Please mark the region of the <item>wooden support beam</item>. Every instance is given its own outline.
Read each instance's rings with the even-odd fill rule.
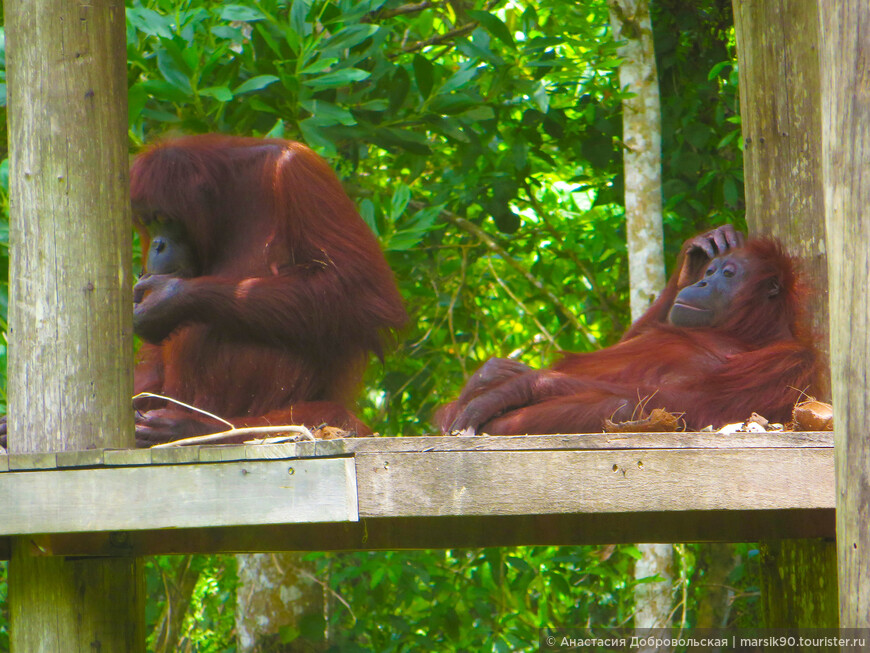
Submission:
[[[532,544],[697,541],[745,541],[834,535],[833,434],[673,434],[564,435],[560,436],[364,438],[317,443],[150,450],[161,462],[144,463],[142,451],[102,451],[103,463],[84,468],[73,466],[76,456],[59,454],[55,469],[44,469],[45,459],[10,455],[10,471],[0,474],[0,495],[13,498],[0,504],[0,557],[9,535],[29,535],[33,548],[47,555],[137,555],[158,553],[425,548]]]
[[[133,390],[131,284],[132,237],[128,178],[129,164],[125,4],[119,0],[64,2],[53,0],[5,0],[4,5],[8,107],[10,245],[8,339],[8,451],[46,454],[48,463],[58,450],[132,446],[134,425],[130,399]],[[133,653],[145,650],[144,617],[145,586],[141,561],[129,557],[81,560],[45,559],[23,538],[12,541],[8,580],[10,647],[12,651],[123,651]]]
[[[844,628],[870,628],[870,488],[867,481],[870,464],[870,440],[862,429],[870,426],[870,294],[867,283],[867,271],[870,266],[870,175],[867,170],[870,157],[870,104],[868,100],[868,81],[870,75],[870,7],[865,0],[843,0],[835,3],[820,3],[822,46],[823,156],[829,276],[831,281],[830,335],[835,422],[842,432],[837,441],[837,543],[839,568],[840,626]]]

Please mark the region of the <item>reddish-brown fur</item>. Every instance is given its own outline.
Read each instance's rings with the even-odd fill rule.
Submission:
[[[377,242],[327,163],[305,146],[294,142],[210,135],[173,139],[148,149],[136,158],[131,169],[131,196],[139,228],[159,215],[183,222],[201,267],[201,275],[180,280],[180,288],[160,314],[169,335],[156,345],[143,344],[135,372],[135,390],[163,394],[227,418],[236,426],[325,423],[363,432],[368,431],[349,411],[370,351],[381,355],[385,332],[401,327],[407,320],[394,279]],[[140,445],[225,429],[221,425],[183,409],[168,406],[137,417],[137,439]]]
[[[628,420],[641,403],[647,413],[656,407],[683,414],[688,427],[695,430],[711,425],[718,426],[747,419],[754,411],[773,421],[787,422],[795,402],[814,382],[817,362],[810,336],[801,324],[802,291],[792,262],[775,240],[754,239],[732,252],[746,260],[751,274],[739,290],[726,321],[716,327],[695,328],[675,327],[666,320],[679,289],[698,281],[709,259],[695,245],[699,239],[688,240],[676,272],[659,299],[629,330],[617,345],[592,353],[568,354],[549,369],[539,371],[497,358],[489,362],[469,381],[458,400],[447,406],[439,417],[442,429],[469,428],[492,434],[583,433],[601,431],[604,419]],[[778,281],[781,291],[773,297],[769,294],[771,280]]]

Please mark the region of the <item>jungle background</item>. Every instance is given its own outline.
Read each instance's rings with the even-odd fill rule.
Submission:
[[[384,436],[431,434],[434,409],[455,396],[466,378],[490,356],[510,356],[535,366],[550,364],[562,350],[585,351],[613,344],[630,323],[623,195],[620,63],[605,0],[462,0],[408,3],[392,0],[240,0],[230,3],[201,0],[137,0],[127,3],[130,152],[166,134],[214,131],[288,138],[305,142],[329,160],[382,244],[412,318],[383,362],[372,360],[360,398],[360,417]],[[289,650],[304,641],[312,650],[371,651],[440,650],[537,650],[538,628],[631,625],[634,608],[636,546],[623,545],[332,554],[308,553],[302,559],[322,589],[324,606],[277,633],[273,650]],[[655,0],[651,6],[662,110],[663,224],[668,268],[685,237],[728,221],[743,227],[743,187],[735,44],[730,0]],[[239,579],[234,555],[151,558],[147,569],[149,650],[236,651],[234,612]],[[677,625],[755,625],[758,555],[752,544],[730,546],[729,576],[710,580],[708,547],[677,544],[671,622]],[[6,327],[8,251],[8,169],[4,85],[0,135],[0,326]],[[0,651],[8,650],[5,564],[0,564]],[[728,587],[727,609],[708,624],[709,595]],[[5,413],[5,371],[0,391]],[[0,370],[5,370],[5,347],[1,347]]]

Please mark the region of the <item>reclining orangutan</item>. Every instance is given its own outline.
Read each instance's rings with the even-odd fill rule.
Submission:
[[[638,418],[637,407],[649,411],[658,408],[682,414],[688,428],[692,430],[746,420],[754,411],[773,421],[786,422],[801,394],[811,389],[817,372],[817,359],[809,331],[801,322],[802,291],[794,263],[775,240],[764,238],[746,239],[729,224],[685,242],[675,272],[661,296],[615,345],[592,353],[568,353],[548,369],[537,370],[514,360],[491,358],[469,380],[458,398],[439,412],[439,425],[445,433],[536,434],[601,432],[604,420],[623,421]]]

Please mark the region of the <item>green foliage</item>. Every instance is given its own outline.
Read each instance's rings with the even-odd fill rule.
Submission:
[[[198,653],[215,653],[235,650],[234,615],[237,580],[235,557],[228,555],[209,556],[197,555],[193,556],[159,556],[148,559],[145,568],[146,591],[148,598],[145,614],[148,650],[156,650],[159,633],[174,610],[181,610],[184,614],[176,649],[194,651]],[[181,589],[185,584],[183,578],[192,579],[189,595]],[[174,642],[163,650],[176,650]]]
[[[560,2],[477,4],[466,11],[449,2],[402,12],[396,2],[253,2],[230,5],[187,4],[180,8],[162,0],[136,0],[128,12],[131,137],[137,143],[169,129],[267,134],[301,139],[329,157],[382,242],[414,318],[395,355],[370,371],[361,413],[370,422],[390,435],[428,432],[430,416],[478,363],[491,355],[520,351],[530,362],[548,361],[558,349],[596,347],[598,339],[612,340],[625,324],[620,295],[625,285],[619,199],[611,190],[621,164],[618,150],[620,94],[613,77],[618,64],[603,2],[580,7]]]
[[[340,555],[310,554],[318,562],[318,576],[328,579],[335,598],[330,604],[330,650],[353,651],[388,651],[421,650],[457,651],[476,650],[511,651],[537,650],[538,630],[545,625],[581,626],[590,624],[612,627],[631,618],[630,588],[633,557],[624,549],[585,547],[528,547],[520,549],[486,549],[346,554]]]
[[[8,574],[8,563],[4,562],[0,562],[0,651],[8,651],[10,647],[9,636],[9,615],[7,599],[8,585],[7,586]]]
[[[697,229],[730,222],[740,225],[744,223],[742,147],[737,89],[737,68],[731,2],[717,1],[691,7],[675,0],[658,0],[653,6],[653,24],[662,101],[663,186],[666,228],[684,229],[687,221]],[[669,246],[679,248],[679,239],[670,239]]]

